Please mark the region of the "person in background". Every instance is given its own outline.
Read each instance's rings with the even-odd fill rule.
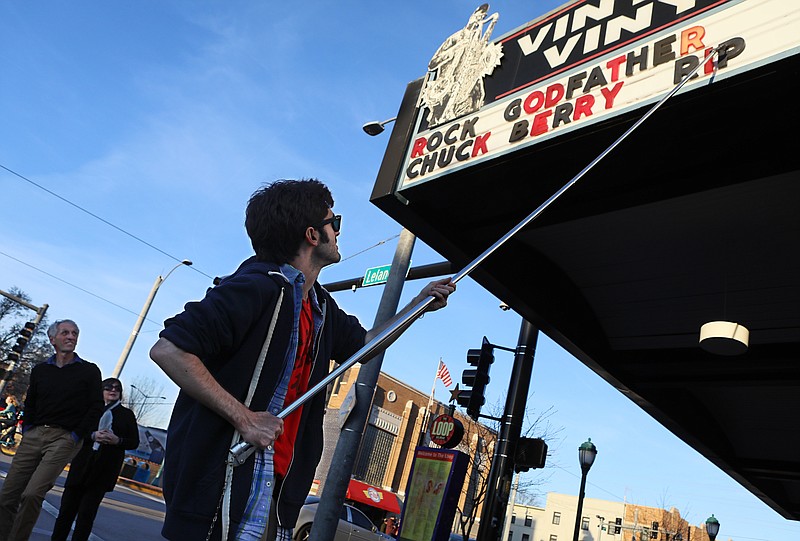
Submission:
[[[16,432],[16,425],[18,420],[19,404],[14,396],[10,395],[6,399],[6,408],[0,411],[0,444],[5,445],[13,445]]]
[[[393,516],[386,519],[386,528],[385,533],[392,536],[392,537],[396,537],[398,532],[397,519]]]
[[[87,541],[89,537],[99,507],[106,493],[113,490],[116,484],[125,455],[125,450],[138,448],[139,442],[139,433],[136,419],[132,411],[121,404],[122,396],[122,384],[117,378],[107,378],[102,383],[105,409],[100,419],[98,428],[84,443],[78,454],[72,461],[67,478],[59,512],[53,530],[52,541],[66,541],[74,520],[75,526],[71,541]]]
[[[32,370],[24,408],[23,438],[14,457],[0,493],[0,541],[28,541],[40,513],[45,495],[52,487],[64,468],[80,450],[83,439],[90,437],[103,411],[100,370],[96,365],[79,357],[75,350],[79,334],[78,326],[71,320],[58,320],[48,328],[48,337],[56,352],[49,359],[34,366]]]

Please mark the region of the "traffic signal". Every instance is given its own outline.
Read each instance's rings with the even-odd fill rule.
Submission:
[[[16,343],[11,350],[21,355],[24,349],[32,337],[36,325],[32,322],[26,322],[23,327],[20,331]]]
[[[514,468],[517,473],[531,469],[543,468],[545,464],[548,447],[544,440],[537,438],[531,438],[523,437],[518,440],[516,450],[514,464]]]
[[[462,374],[462,382],[468,390],[462,390],[457,397],[458,404],[466,408],[468,416],[477,421],[482,407],[485,402],[485,387],[490,382],[489,371],[490,367],[494,360],[494,347],[484,335],[481,349],[468,349],[467,356],[468,363],[477,368],[464,370]]]
[[[622,523],[622,519],[618,517],[618,518],[615,519],[614,526],[614,534],[620,534],[621,532]]]
[[[23,327],[19,332],[19,336],[17,337],[16,344],[12,346],[11,351],[8,356],[8,361],[13,362],[17,362],[20,358],[25,348],[32,337],[35,330],[36,324],[33,322],[26,322]]]
[[[658,532],[659,524],[657,521],[653,521],[652,524],[652,529],[650,534],[650,538],[653,539],[658,539]]]

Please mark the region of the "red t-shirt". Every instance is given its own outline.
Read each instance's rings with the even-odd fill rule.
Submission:
[[[297,354],[284,403],[284,407],[289,406],[300,396],[307,391],[312,367],[313,316],[311,303],[309,299],[302,301],[302,307],[299,320],[299,330]],[[284,419],[284,432],[276,439],[274,447],[274,470],[277,475],[285,477],[291,461],[303,407],[301,406]]]

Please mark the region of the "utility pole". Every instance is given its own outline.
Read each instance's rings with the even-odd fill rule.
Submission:
[[[336,533],[346,493],[362,438],[371,409],[372,401],[384,357],[385,350],[361,366],[355,386],[355,405],[344,424],[333,455],[332,464],[337,465],[329,470],[315,517],[310,539],[314,541],[332,541]],[[401,233],[391,267],[390,274],[383,293],[375,319],[374,327],[381,325],[393,317],[396,313],[416,238],[410,231],[404,229]]]
[[[0,395],[5,391],[8,381],[12,378],[24,350],[36,329],[43,319],[48,308],[47,304],[38,307],[29,303],[23,299],[10,293],[0,290],[0,294],[25,307],[36,312],[37,314],[33,321],[26,324],[20,332],[20,336],[17,340],[17,345],[9,355],[7,361],[8,365],[0,383]]]
[[[517,475],[512,486],[511,495],[505,515],[503,532],[501,536],[501,541],[507,540],[510,530],[511,517],[513,516],[516,502],[516,498],[521,472],[516,474]]]

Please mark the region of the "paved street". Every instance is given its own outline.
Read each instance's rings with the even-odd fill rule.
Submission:
[[[107,495],[99,510],[90,541],[127,541],[156,540],[161,539],[160,531],[164,515],[164,504],[160,497],[136,491],[124,486],[118,485],[115,490]],[[50,539],[54,522],[57,515],[66,474],[63,473],[55,486],[48,494],[38,521],[31,537],[31,541],[44,541]],[[4,480],[10,465],[12,456],[0,455],[0,480]]]

